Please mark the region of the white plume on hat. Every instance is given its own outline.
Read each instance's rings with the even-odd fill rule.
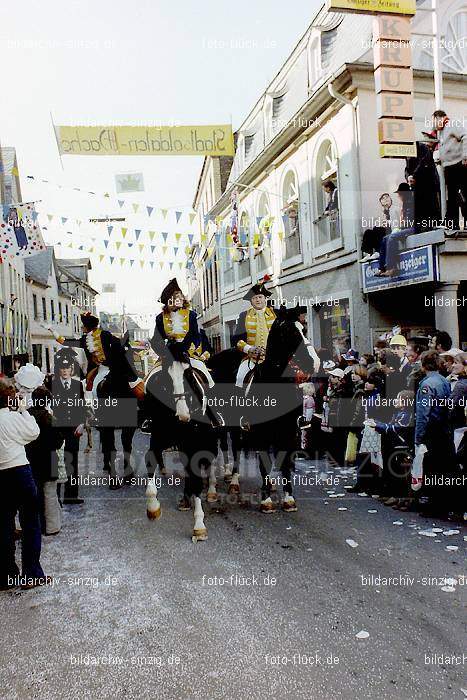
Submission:
[[[13,376],[15,381],[18,386],[32,392],[44,383],[45,375],[36,366],[31,363],[27,363],[18,370],[18,372]]]

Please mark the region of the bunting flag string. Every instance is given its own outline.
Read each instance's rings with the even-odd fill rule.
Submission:
[[[170,212],[174,212],[177,224],[185,213],[191,226],[196,216],[191,205],[186,205],[161,208],[156,207],[152,204],[148,204],[140,202],[136,202],[126,199],[119,199],[115,198],[119,207],[122,208],[126,205],[131,206],[135,214],[139,212],[149,217],[155,211],[159,211],[164,221]],[[53,181],[33,175],[27,175],[26,179],[36,183],[47,184],[58,189],[79,192],[88,195],[110,199],[114,198],[109,192],[97,192],[74,186],[62,185]],[[140,208],[146,210],[146,214],[140,212]],[[187,209],[190,211],[184,212],[183,209]]]

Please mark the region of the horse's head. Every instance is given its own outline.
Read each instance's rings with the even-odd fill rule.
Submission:
[[[268,338],[266,353],[266,362],[273,365],[281,375],[292,360],[301,371],[307,374],[312,374],[318,371],[320,362],[313,348],[304,335],[303,326],[298,320],[296,309],[291,309],[282,312],[277,318],[271,328]]]

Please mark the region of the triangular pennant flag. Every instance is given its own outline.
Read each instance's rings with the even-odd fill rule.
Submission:
[[[156,247],[156,246],[151,245],[150,247],[151,249],[151,253],[153,254]]]
[[[148,217],[150,217],[154,208],[155,207],[150,206],[146,206],[147,212]]]
[[[163,235],[164,243],[166,241],[169,234],[167,233],[169,232],[162,232],[162,237]]]
[[[77,225],[80,227],[82,222],[81,220],[76,220]]]
[[[149,232],[149,237],[151,241],[153,240],[155,235],[155,231],[149,231],[148,234]]]
[[[11,173],[12,175],[17,177],[19,176],[19,172],[17,167],[15,166],[14,166],[11,171]]]
[[[99,257],[99,261],[102,262],[105,256],[102,254],[100,254]]]
[[[122,237],[125,238],[127,233],[127,231],[128,229],[124,227],[121,228]]]
[[[136,230],[135,228],[135,237],[137,242],[141,234],[141,230]]]
[[[120,258],[120,265],[123,266],[125,259],[126,258]]]
[[[154,265],[154,261],[150,261],[149,263],[151,267],[152,269]]]
[[[194,234],[188,234],[188,239],[191,246],[192,243],[194,238]]]
[[[190,225],[192,224],[196,216],[196,213],[193,212],[189,214],[189,221]]]
[[[133,247],[134,243],[133,242],[129,243],[131,242],[127,243],[128,247],[131,247],[129,248]]]
[[[260,216],[257,216],[256,219],[257,226],[259,227],[261,222],[264,217]]]
[[[178,265],[179,265],[179,269],[181,270],[184,264],[183,262],[179,262]]]
[[[180,211],[176,211],[175,213],[176,219],[177,224],[179,222],[182,215],[182,212]]]
[[[140,251],[141,253],[144,248],[144,244],[138,244],[138,247]]]
[[[113,264],[113,262],[115,258],[111,256],[110,257],[110,264]]]
[[[91,247],[89,250],[89,252],[93,253],[94,251],[94,247]]]
[[[82,245],[78,247],[78,250],[84,250],[84,246]]]
[[[108,235],[110,236],[112,232],[113,228],[112,224],[107,226]]]
[[[105,240],[103,242],[106,249],[108,247],[109,241]]]
[[[62,226],[63,225],[64,225],[68,219],[66,218],[68,217],[61,217]]]
[[[115,244],[117,250],[119,250],[122,244],[122,242],[121,241],[117,241]]]
[[[134,259],[130,259],[130,268],[134,263]]]
[[[201,235],[201,242],[206,242],[207,238],[207,234],[203,233]]]
[[[178,247],[174,247],[174,255],[176,258],[177,254],[179,247],[177,246]]]
[[[119,203],[120,208],[123,207],[123,206],[125,202],[124,200],[118,200],[118,205]]]
[[[173,262],[169,262],[169,269],[172,270],[173,266]]]
[[[67,247],[72,248],[73,244],[74,243],[70,243],[70,245],[69,243]]]
[[[138,211],[139,207],[139,203],[132,203],[132,206],[135,213]]]
[[[51,214],[47,214],[47,215],[49,222],[51,222],[53,218],[53,215]]]
[[[179,242],[182,235],[181,233],[176,233],[175,236],[176,241]]]
[[[161,213],[163,218],[165,219],[167,215],[168,211],[167,209],[161,209]]]
[[[145,262],[144,260],[140,260],[140,264],[141,268],[143,268],[145,263]]]
[[[282,241],[284,238],[284,233],[283,231],[279,231],[278,234],[279,239]]]
[[[110,194],[108,193],[104,193],[104,198],[110,198]]]
[[[162,254],[165,255],[167,251],[168,247],[169,246],[162,246]]]
[[[164,264],[164,262],[159,262],[159,263],[161,270]]]

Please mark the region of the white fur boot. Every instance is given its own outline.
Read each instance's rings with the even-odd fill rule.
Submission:
[[[276,512],[275,511],[275,506],[271,498],[269,496],[268,498],[261,501],[260,506],[260,511],[267,514]]]
[[[198,497],[194,497],[194,524],[192,541],[204,541],[208,539],[207,529],[206,529],[204,521],[204,513],[202,508],[201,499]]]
[[[158,491],[154,481],[154,478],[148,482],[146,491],[147,505],[147,517],[151,520],[156,520],[160,518],[161,514],[161,506],[159,501],[157,497]]]
[[[236,473],[232,475],[228,492],[230,494],[236,494],[240,493],[239,477],[239,473],[237,471]]]

